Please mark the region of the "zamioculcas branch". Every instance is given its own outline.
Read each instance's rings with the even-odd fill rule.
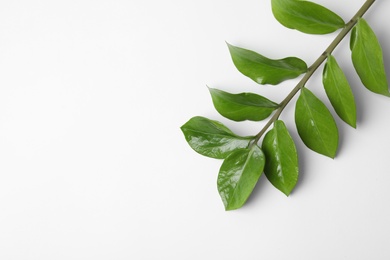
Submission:
[[[295,78],[304,74],[301,80],[279,104],[254,93],[244,93],[234,94],[215,89],[209,88],[213,103],[216,109],[222,116],[235,121],[260,121],[272,116],[255,136],[238,136],[221,123],[202,117],[193,117],[181,127],[187,142],[197,152],[205,156],[224,160],[218,175],[218,189],[226,210],[238,209],[244,205],[263,172],[274,187],[288,196],[296,185],[299,174],[298,157],[294,142],[284,122],[279,119],[280,115],[296,94],[300,93],[295,106],[295,122],[299,136],[307,147],[318,153],[333,158],[337,155],[339,137],[336,122],[325,104],[306,87],[308,80],[326,60],[322,77],[325,92],[338,116],[346,123],[356,129],[356,109],[354,97],[346,77],[332,53],[342,40],[350,33],[350,43],[353,65],[364,86],[372,92],[386,96],[390,96],[381,47],[374,32],[362,17],[376,0],[367,0],[348,23],[332,11],[314,2],[294,0],[271,0],[274,17],[285,27],[310,34],[326,34],[341,30],[332,42],[310,67],[302,59],[291,57],[274,60],[252,51],[227,44],[234,64],[241,73],[259,84],[267,84],[276,85],[286,80]],[[262,145],[258,144],[263,136]]]

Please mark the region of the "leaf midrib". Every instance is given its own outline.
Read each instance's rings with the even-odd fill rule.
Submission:
[[[217,136],[225,136],[234,137],[236,139],[245,140],[253,138],[254,137],[249,136],[247,137],[243,137],[232,134],[225,134],[227,135],[223,134],[219,133],[220,134],[214,133],[216,134],[206,132],[199,130],[194,130],[190,128],[182,128],[196,133],[199,133],[207,135],[212,135],[210,134]]]
[[[306,70],[301,69],[291,66],[290,65],[287,69],[285,66],[280,66],[273,64],[268,64],[262,63],[265,65],[272,68],[275,68],[282,71],[291,72],[302,73]],[[283,60],[281,59],[277,60],[272,60],[270,61],[275,61],[277,62]]]
[[[265,105],[261,106],[260,104],[256,104],[250,103],[252,104],[247,104],[233,100],[233,98],[230,99],[230,97],[228,98],[224,98],[223,95],[217,93],[216,95],[221,99],[235,104],[248,107],[261,108],[268,108],[270,109],[275,108],[275,109],[279,107],[279,105],[275,103],[273,104],[269,102],[270,103],[269,105]]]
[[[282,159],[281,153],[282,155],[279,142],[279,136],[278,131],[275,127],[275,140],[277,144],[276,152],[278,155],[277,159],[278,158],[280,158],[278,162],[279,163],[280,161],[280,171],[282,179],[282,183],[284,184],[283,187],[285,184],[284,171],[284,167],[281,161],[282,160],[281,157]]]
[[[336,90],[338,94],[338,96],[340,100],[341,106],[345,116],[347,117],[349,122],[353,122],[353,120],[350,116],[343,101],[343,99],[339,89],[336,85],[336,78],[334,72],[333,74],[334,70],[330,70],[331,73],[330,73],[333,80],[334,85]],[[349,88],[349,85],[348,86]]]
[[[366,37],[363,36],[361,30],[362,32],[362,28],[359,28],[357,36],[358,41],[355,44],[355,48],[360,48],[359,52],[363,53],[364,57],[363,61],[364,60],[368,65],[368,56],[366,51],[364,50],[367,49],[366,44],[365,46]],[[370,74],[374,80],[377,86],[379,86],[382,84],[378,84],[378,80],[377,77],[375,77],[372,69],[371,66],[365,66],[368,67]],[[361,35],[360,37],[360,41],[359,39],[359,35]]]
[[[275,64],[272,64],[274,62],[280,62],[287,58],[281,59],[270,59],[266,57],[256,57],[255,59],[246,57],[246,54],[244,58],[244,56],[241,56],[241,59],[246,59],[253,63],[269,67],[284,71],[291,72],[298,72],[302,73],[307,70],[300,69],[296,67],[292,66],[288,64],[289,68],[287,68],[284,66],[279,66]],[[257,53],[252,51],[249,52],[251,52],[257,56],[261,56]],[[266,63],[265,64],[264,60],[267,60],[271,62],[271,64]]]
[[[244,164],[243,163],[243,168],[242,166],[240,177],[236,184],[236,186],[234,188],[231,198],[229,200],[229,205],[230,205],[232,201],[235,196],[237,189],[238,183],[240,182],[245,169],[251,157],[254,152],[254,149],[256,148],[251,148],[253,149],[250,149],[247,155],[247,157]]]
[[[328,154],[332,154],[329,151],[328,147],[323,139],[323,138],[318,128],[317,124],[313,119],[314,125],[314,127],[320,139],[322,144],[323,144],[323,147],[325,147],[325,151],[326,150]],[[311,118],[313,118],[314,119],[312,111],[310,108],[310,107],[307,102],[306,98],[306,94],[303,94],[304,104],[308,109],[308,113],[310,114]]]

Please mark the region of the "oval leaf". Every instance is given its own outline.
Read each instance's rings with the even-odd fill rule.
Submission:
[[[288,196],[296,185],[298,178],[298,157],[295,145],[283,121],[278,120],[274,124],[274,128],[268,132],[264,138],[262,145],[262,148],[266,158],[264,172],[268,180],[279,190]]]
[[[248,146],[253,137],[243,137],[235,135],[234,133],[220,122],[211,120],[203,117],[198,116],[192,118],[180,128],[181,129],[189,145],[197,152],[205,156],[213,158],[222,159],[226,158],[233,150],[249,147]]]
[[[271,101],[266,98],[256,94],[251,93],[247,93],[233,94],[219,90],[215,89],[209,88],[210,94],[211,94],[214,106],[219,113],[223,116],[229,119],[236,121],[245,121],[243,120],[259,121],[264,119],[268,117],[273,111],[279,107],[279,105]]]
[[[237,209],[243,206],[252,192],[263,171],[265,160],[264,155],[260,148],[255,144],[251,149],[241,149],[234,152],[225,159],[220,169],[217,182],[218,190],[224,204],[226,210],[232,210]]]
[[[298,132],[301,138],[307,147],[318,153],[322,154],[329,157],[334,158],[336,154],[338,146],[338,129],[333,117],[325,105],[311,92],[307,88],[302,88],[301,93],[297,101],[295,111],[295,120]]]
[[[305,62],[298,58],[290,57],[278,60],[273,60],[263,56],[255,52],[228,44],[228,45],[233,62],[237,69],[243,74],[260,84],[268,84],[275,85],[285,80],[295,78],[307,71],[307,66]]]
[[[356,107],[354,97],[351,89],[347,79],[341,68],[339,66],[335,58],[331,55],[329,55],[326,62],[323,73],[323,84],[327,95],[330,101],[336,112],[340,117],[344,121],[348,124],[355,128],[356,128]]]
[[[308,34],[325,34],[333,32],[340,28],[344,27],[345,23],[341,17],[323,6],[308,1],[294,0],[272,0],[272,10],[275,17],[281,24],[290,29],[295,29]]]
[[[379,42],[375,34],[366,21],[361,18],[353,29],[351,36],[351,42],[352,58],[353,64],[362,82],[366,88],[375,93],[390,96],[387,79],[384,66],[382,50]]]

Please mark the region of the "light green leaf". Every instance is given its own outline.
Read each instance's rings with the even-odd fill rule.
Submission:
[[[384,66],[382,50],[379,42],[375,34],[366,21],[362,17],[353,29],[351,36],[351,42],[352,58],[353,64],[362,82],[366,88],[375,93],[390,96],[386,74]]]
[[[347,79],[341,68],[339,66],[335,58],[331,55],[329,55],[323,71],[323,84],[327,95],[330,101],[336,112],[340,117],[343,120],[348,124],[355,128],[356,128],[356,107],[354,97],[351,89]]]
[[[263,140],[262,147],[266,160],[264,171],[267,178],[275,187],[288,196],[295,186],[298,180],[298,157],[295,145],[283,121],[279,120],[274,123],[274,128],[267,133]]]
[[[259,121],[264,119],[268,117],[273,111],[279,107],[279,105],[273,102],[262,96],[255,94],[251,93],[247,93],[233,94],[219,90],[211,88],[209,88],[210,94],[211,94],[214,106],[219,113],[223,116],[229,119],[236,121],[245,121],[243,120]]]
[[[213,158],[222,159],[226,158],[232,151],[242,148],[247,148],[253,137],[249,136],[247,137],[243,137],[236,135],[229,129],[220,122],[211,120],[203,117],[198,116],[192,118],[186,123],[181,128],[187,142],[195,151],[205,156]]]
[[[298,0],[272,0],[272,10],[275,17],[281,24],[290,29],[295,29],[308,34],[325,34],[333,32],[345,26],[345,23],[342,18],[333,12],[326,8],[313,2]]]
[[[224,204],[226,210],[232,210],[237,209],[243,206],[252,192],[263,171],[265,162],[264,154],[256,144],[250,149],[241,149],[234,152],[225,159],[220,169],[217,182],[218,190]]]
[[[305,62],[298,58],[290,57],[278,60],[273,60],[263,56],[255,52],[228,44],[229,49],[233,62],[238,70],[243,74],[260,84],[267,84],[276,85],[285,80],[295,78],[307,71],[307,66]]]
[[[338,146],[338,129],[333,117],[325,105],[311,92],[307,88],[302,88],[301,93],[297,101],[295,111],[295,120],[298,132],[301,138],[307,147],[318,153],[322,154],[329,157],[334,158],[336,154]]]

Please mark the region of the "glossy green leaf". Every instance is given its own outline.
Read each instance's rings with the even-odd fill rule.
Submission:
[[[336,112],[340,117],[343,120],[348,124],[355,128],[356,128],[356,107],[354,97],[351,88],[345,75],[342,70],[339,66],[335,58],[331,55],[329,55],[326,62],[323,73],[323,84],[327,95],[330,101]]]
[[[342,18],[333,12],[326,8],[313,2],[298,0],[272,0],[272,10],[275,17],[281,24],[290,29],[295,29],[308,34],[325,34],[333,32],[345,26],[345,23]]]
[[[236,121],[245,121],[243,120],[259,121],[264,119],[268,117],[273,111],[279,107],[279,105],[262,96],[255,94],[251,93],[247,93],[233,94],[219,90],[211,88],[209,88],[210,94],[211,94],[214,106],[219,113],[223,116],[229,119]]]
[[[262,145],[262,148],[266,158],[264,172],[267,178],[275,187],[288,196],[295,186],[298,180],[299,169],[298,166],[298,157],[295,145],[283,121],[278,120],[274,124],[274,128],[269,131],[264,138]]]
[[[189,145],[197,152],[205,156],[213,158],[222,159],[226,158],[232,151],[242,148],[247,148],[253,137],[250,136],[246,137],[242,137],[235,134],[220,122],[198,116],[192,118],[180,128],[181,129]]]
[[[220,169],[217,182],[218,190],[224,204],[226,210],[232,210],[237,209],[243,206],[252,192],[263,171],[265,162],[264,154],[257,145],[253,145],[253,147],[249,149],[241,149],[234,152],[225,159]]]
[[[297,101],[295,111],[295,120],[298,132],[301,138],[307,147],[318,153],[322,154],[329,157],[334,158],[336,154],[338,146],[338,129],[333,117],[325,105],[311,92],[307,88],[302,88],[301,93]]]
[[[351,42],[352,58],[353,64],[362,82],[366,88],[375,93],[390,96],[386,74],[384,66],[382,50],[379,42],[375,34],[366,21],[361,18],[353,29],[351,36]]]
[[[228,44],[228,45],[233,62],[238,70],[243,74],[260,84],[268,84],[275,85],[285,80],[295,78],[307,71],[307,66],[305,62],[298,58],[290,57],[278,60],[273,60],[263,56],[255,52]]]

